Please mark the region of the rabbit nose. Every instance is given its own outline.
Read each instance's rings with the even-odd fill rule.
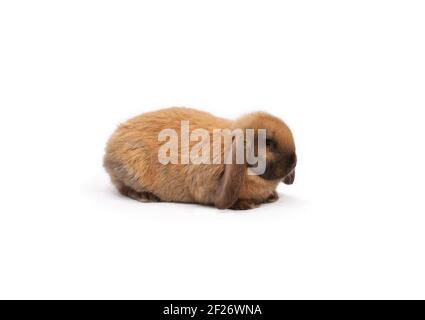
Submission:
[[[295,177],[295,170],[292,171],[282,180],[285,184],[290,185],[294,183]]]

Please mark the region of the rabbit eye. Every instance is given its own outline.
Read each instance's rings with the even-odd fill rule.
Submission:
[[[275,142],[271,139],[266,139],[266,146],[272,148],[276,147],[275,146]]]

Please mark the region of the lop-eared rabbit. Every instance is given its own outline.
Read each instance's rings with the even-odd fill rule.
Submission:
[[[109,174],[112,182],[121,194],[143,202],[157,201],[189,203],[212,205],[220,209],[251,209],[262,203],[272,202],[278,199],[276,188],[280,182],[292,184],[295,178],[295,168],[297,160],[292,132],[283,121],[267,113],[259,112],[248,114],[234,121],[217,117],[209,113],[188,108],[175,107],[146,113],[131,119],[118,127],[108,142],[104,159],[104,166]],[[175,130],[180,140],[182,134],[181,127],[182,121],[188,122],[191,133],[194,129],[205,129],[213,137],[213,131],[219,129],[254,129],[256,138],[259,129],[266,129],[265,153],[266,159],[264,173],[257,175],[249,175],[250,164],[246,162],[240,163],[224,163],[225,151],[224,138],[211,142],[211,150],[215,147],[219,147],[219,155],[222,161],[196,164],[191,162],[162,164],[158,158],[161,146],[165,143],[158,138],[163,129]],[[182,147],[179,139],[178,147],[179,159],[199,142],[190,140],[186,147]]]

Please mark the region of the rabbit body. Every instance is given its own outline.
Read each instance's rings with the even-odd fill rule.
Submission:
[[[145,113],[130,120],[119,126],[108,142],[104,159],[104,166],[109,174],[112,182],[122,194],[141,201],[157,201],[195,203],[210,205],[215,205],[220,208],[249,209],[261,203],[277,200],[276,188],[281,179],[265,179],[260,176],[248,176],[246,167],[240,169],[237,179],[231,176],[232,172],[228,168],[227,190],[222,189],[227,164],[180,164],[163,164],[158,161],[159,149],[163,143],[157,139],[162,129],[173,129],[179,136],[179,142],[181,138],[181,121],[189,121],[190,132],[198,128],[206,129],[210,134],[212,148],[215,143],[221,143],[221,157],[224,158],[224,138],[214,142],[212,136],[213,129],[232,129],[238,126],[238,122],[218,117],[206,112],[187,108],[175,107],[157,111]],[[219,205],[217,199],[221,187],[222,197],[229,197],[233,191],[232,199],[224,200]],[[240,185],[234,187],[228,183],[240,179]],[[189,150],[198,142],[189,140]],[[180,154],[187,151],[179,145]]]

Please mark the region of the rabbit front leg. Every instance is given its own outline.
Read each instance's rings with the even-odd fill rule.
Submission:
[[[236,210],[247,210],[256,208],[258,206],[257,203],[251,200],[241,199],[240,199],[236,201],[236,203],[229,209]]]
[[[266,203],[271,203],[276,202],[279,198],[279,196],[275,189],[270,196],[263,202]]]
[[[276,202],[279,198],[278,194],[274,189],[268,198],[267,198],[263,201],[259,201],[243,199],[239,199],[230,209],[235,210],[246,210],[253,209],[257,207],[262,203],[271,203]]]

